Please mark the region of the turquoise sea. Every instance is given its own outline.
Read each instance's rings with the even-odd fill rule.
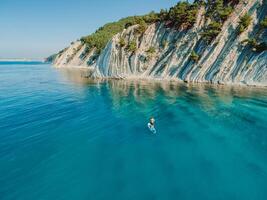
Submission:
[[[262,88],[197,85],[190,85],[164,82],[115,80],[111,81],[89,81],[81,78],[81,71],[55,70],[50,64],[33,63],[1,62],[0,67],[0,200],[7,200],[164,200],[226,200],[267,200],[267,89]],[[147,127],[147,123],[150,116],[155,116],[157,133],[153,136]]]

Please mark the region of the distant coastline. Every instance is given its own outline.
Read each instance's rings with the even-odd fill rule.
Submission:
[[[44,60],[38,59],[0,59],[0,63],[1,67],[3,65],[29,65],[36,64],[34,65],[43,64],[49,63]]]
[[[20,58],[0,58],[0,62],[45,62],[45,60],[43,59],[34,59]]]

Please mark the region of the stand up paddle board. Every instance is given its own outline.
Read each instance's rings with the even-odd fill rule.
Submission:
[[[149,123],[148,122],[148,127],[150,131],[154,134],[156,134],[156,130],[154,126]]]

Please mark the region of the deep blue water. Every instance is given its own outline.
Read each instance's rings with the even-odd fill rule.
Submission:
[[[267,90],[259,88],[193,85],[139,81],[121,81],[95,82],[83,80],[79,72],[61,71],[54,69],[49,64],[27,63],[19,64],[1,63],[0,68],[0,200],[45,200],[49,199],[65,200],[106,199],[123,200],[155,200],[190,199],[207,200],[212,199],[267,200]],[[147,129],[148,118],[153,115],[156,119],[157,135],[152,135]]]

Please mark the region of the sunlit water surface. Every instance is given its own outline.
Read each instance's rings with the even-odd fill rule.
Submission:
[[[193,85],[187,85],[146,81],[124,81],[120,80],[101,82],[84,81],[78,71],[59,71],[46,64],[30,63],[0,63],[0,200],[46,200],[50,199],[63,200],[107,199],[122,200],[151,200],[190,199],[207,200],[212,199],[267,200],[267,90],[258,88]],[[147,127],[147,123],[150,116],[155,116],[157,133],[153,136]]]

